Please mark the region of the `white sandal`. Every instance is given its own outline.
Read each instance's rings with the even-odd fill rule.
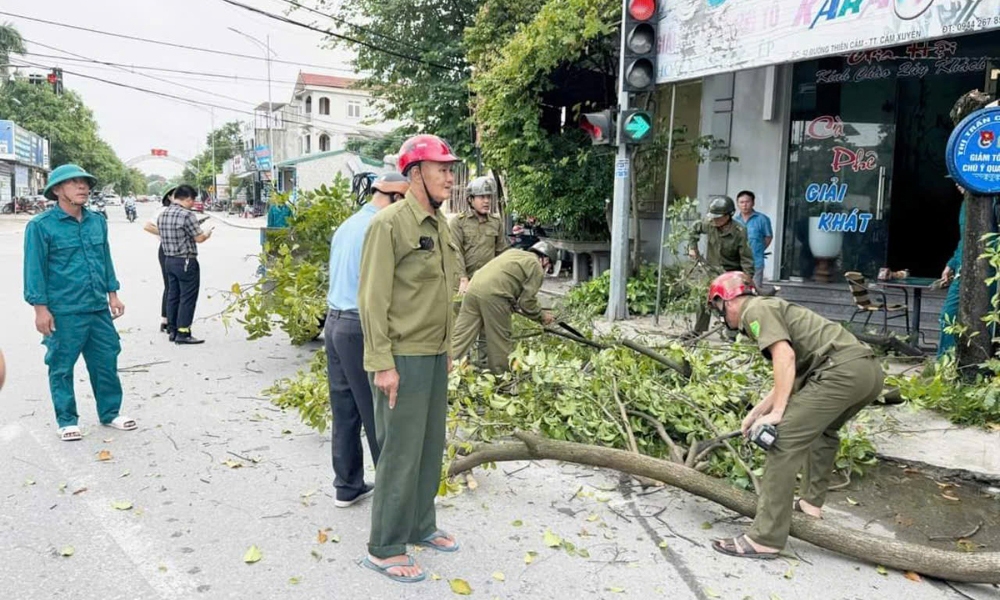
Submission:
[[[78,426],[73,425],[59,428],[57,429],[57,433],[62,441],[78,441],[82,440],[82,435]]]
[[[105,426],[125,431],[129,431],[137,429],[137,424],[135,420],[126,416],[119,416],[108,423],[104,423]]]

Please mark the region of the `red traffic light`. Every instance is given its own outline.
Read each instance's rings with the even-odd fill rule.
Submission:
[[[49,75],[48,73],[47,79],[48,83],[53,84],[57,83],[57,77],[54,73],[50,73]]]
[[[656,12],[656,0],[630,0],[628,4],[628,10],[629,14],[632,18],[640,21],[644,21],[648,20],[654,16]]]
[[[582,114],[579,122],[580,128],[587,132],[590,137],[594,145],[612,144],[613,128],[612,112],[608,110],[598,112]]]

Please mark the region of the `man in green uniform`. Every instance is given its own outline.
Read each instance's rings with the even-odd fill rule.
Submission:
[[[710,200],[708,213],[705,219],[695,223],[691,231],[688,252],[691,259],[701,260],[698,244],[702,235],[707,235],[707,255],[704,260],[713,275],[726,271],[741,271],[754,278],[754,259],[744,227],[732,219],[735,212],[735,203],[727,196],[715,196]],[[690,335],[696,336],[707,331],[710,319],[708,311],[703,307],[699,307],[694,328]]]
[[[120,338],[111,320],[124,314],[124,306],[117,296],[120,285],[116,277],[108,242],[107,220],[95,215],[85,208],[96,179],[77,165],[67,164],[53,170],[44,191],[45,198],[59,202],[56,206],[34,217],[25,230],[24,261],[24,298],[35,309],[35,324],[47,349],[45,361],[49,368],[49,382],[60,438],[65,441],[81,440],[74,390],[74,368],[81,352],[86,362],[101,424],[123,430],[136,429],[136,421],[119,414],[122,398],[122,387],[117,371],[118,356],[121,350]]]
[[[734,556],[769,559],[776,557],[787,542],[793,509],[820,518],[839,445],[839,429],[862,409],[877,398],[882,389],[884,374],[871,349],[861,343],[846,329],[802,307],[775,297],[758,297],[752,281],[744,272],[727,272],[715,279],[709,288],[708,301],[710,308],[724,318],[727,327],[741,332],[756,343],[764,357],[773,364],[774,387],[743,419],[742,430],[746,436],[766,423],[777,427],[777,439],[767,454],[754,523],[748,533],[733,538],[714,540],[713,549]],[[803,468],[799,499],[793,501],[799,467]]]
[[[510,353],[514,345],[511,336],[511,317],[515,310],[527,317],[547,325],[553,321],[552,315],[540,307],[537,298],[545,273],[555,259],[555,249],[545,242],[538,242],[528,251],[513,249],[507,251],[488,263],[474,276],[465,295],[455,328],[452,356],[463,357],[481,332],[485,331],[489,370],[498,374],[508,370]]]
[[[482,175],[472,180],[467,187],[468,210],[450,221],[450,227],[453,240],[459,250],[457,258],[459,285],[458,290],[459,294],[465,294],[472,276],[491,260],[507,249],[508,245],[501,220],[489,212],[496,193],[494,179]],[[476,342],[476,363],[483,368],[486,364],[487,346],[484,333]]]
[[[358,308],[364,336],[364,368],[370,374],[374,397],[376,436],[381,449],[373,499],[371,532],[365,566],[400,582],[422,581],[427,576],[406,552],[406,544],[422,545],[443,552],[454,552],[460,547],[453,537],[437,529],[434,501],[440,482],[446,430],[448,374],[451,368],[450,344],[454,315],[451,305],[456,252],[445,217],[438,208],[449,198],[454,180],[453,165],[459,160],[444,141],[434,135],[417,135],[403,143],[398,160],[399,171],[409,177],[410,185],[406,198],[378,212],[372,219],[363,244],[358,297]]]
[[[495,197],[495,184],[492,178],[483,176],[473,179],[467,186],[469,209],[451,221],[450,226],[453,240],[459,249],[458,257],[459,273],[459,293],[465,293],[474,274],[491,260],[502,253],[508,246],[502,223],[498,217],[490,214],[491,205]]]

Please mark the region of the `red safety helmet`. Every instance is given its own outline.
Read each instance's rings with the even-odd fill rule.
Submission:
[[[449,145],[443,140],[437,136],[428,134],[420,134],[406,140],[401,147],[398,159],[398,171],[406,176],[409,168],[423,161],[447,163],[457,162],[461,159],[454,155]]]
[[[746,273],[738,271],[731,271],[722,274],[713,280],[709,287],[708,296],[708,305],[714,307],[715,300],[720,299],[724,301],[728,301],[744,295],[758,295],[752,279]]]

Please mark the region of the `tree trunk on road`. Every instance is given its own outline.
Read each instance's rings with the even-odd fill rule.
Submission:
[[[679,464],[615,449],[546,439],[534,434],[517,433],[518,442],[481,445],[469,455],[456,459],[449,469],[449,475],[460,474],[484,463],[521,460],[556,460],[613,469],[634,475],[654,479],[716,502],[729,509],[749,517],[755,516],[757,497],[753,494]],[[791,535],[824,548],[864,561],[953,581],[981,583],[1000,583],[1000,553],[969,553],[941,550],[925,546],[897,541],[842,527],[793,512]]]

